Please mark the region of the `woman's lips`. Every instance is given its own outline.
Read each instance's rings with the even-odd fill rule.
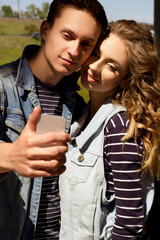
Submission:
[[[89,82],[98,82],[98,79],[95,78],[92,74],[92,73],[87,72],[86,75],[86,80]]]

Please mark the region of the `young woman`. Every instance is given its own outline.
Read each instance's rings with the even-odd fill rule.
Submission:
[[[153,176],[160,177],[160,91],[159,68],[159,60],[154,39],[149,31],[142,28],[135,21],[120,20],[114,23],[111,23],[99,45],[94,51],[92,55],[83,66],[81,71],[82,83],[89,91],[90,95],[90,101],[83,113],[81,118],[72,125],[71,133],[72,139],[69,152],[67,154],[67,171],[61,176],[60,183],[61,207],[62,216],[61,219],[61,235],[60,239],[79,240],[87,240],[91,239],[98,240],[103,239],[122,240],[129,239],[133,240],[140,239],[144,236],[145,230],[145,221],[152,204],[154,192]]]

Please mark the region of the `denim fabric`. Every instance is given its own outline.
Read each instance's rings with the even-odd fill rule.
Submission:
[[[0,67],[0,134],[1,132],[0,141],[3,142],[13,142],[18,138],[35,106],[41,106],[36,93],[34,78],[27,60],[28,53],[34,54],[34,53],[38,48],[38,46],[27,46],[23,53],[21,58],[14,62],[4,65]],[[23,240],[30,240],[34,238],[34,232],[36,224],[39,205],[42,181],[42,178],[35,178],[33,179],[22,177],[14,172],[0,175],[0,239],[7,240],[15,239],[16,240],[22,239]],[[75,103],[75,99],[72,95],[77,89],[77,85],[70,80],[64,81],[63,86],[65,90],[63,106],[63,116],[67,119],[66,132],[68,132],[70,127],[73,108]]]
[[[67,163],[66,165],[67,169],[60,177],[61,214],[61,221],[60,240],[99,240],[101,239],[106,240],[110,239],[115,217],[115,200],[113,195],[109,200],[105,195],[107,188],[104,173],[103,151],[104,133],[104,128],[112,116],[121,111],[125,111],[124,107],[112,105],[108,100],[99,110],[83,132],[79,135],[82,123],[83,124],[87,116],[88,108],[84,113],[81,119],[73,124],[71,128],[72,140],[69,151],[67,154]],[[144,204],[147,204],[146,215],[149,210],[152,202],[154,193],[153,186],[153,179],[149,179],[147,183],[144,179],[143,184]]]

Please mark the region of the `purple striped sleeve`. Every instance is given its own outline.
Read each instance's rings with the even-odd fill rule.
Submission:
[[[141,163],[141,159],[143,151],[142,145],[139,138],[136,145],[134,139],[131,139],[125,143],[124,148],[121,139],[125,134],[127,130],[128,122],[126,115],[123,111],[122,113],[117,114],[111,119],[107,125],[105,130],[104,151],[104,156],[105,174],[107,182],[108,187],[106,193],[107,197],[115,193],[116,215],[115,222],[112,233],[112,240],[123,240],[128,239],[133,240],[137,240],[141,235],[144,222],[144,207],[142,203],[142,198],[141,179],[139,170]]]

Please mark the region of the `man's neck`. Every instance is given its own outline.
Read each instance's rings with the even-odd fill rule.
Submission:
[[[54,73],[49,66],[49,65],[44,58],[43,54],[42,53],[42,47],[40,47],[39,51],[34,55],[28,59],[28,62],[32,71],[33,74],[41,81],[48,85],[55,86],[64,76],[58,73]]]

